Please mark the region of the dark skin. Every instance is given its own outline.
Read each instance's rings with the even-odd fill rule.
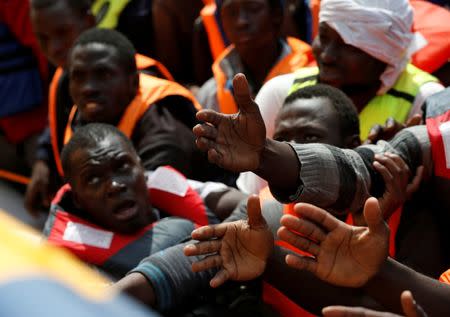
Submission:
[[[53,65],[65,68],[69,52],[77,37],[84,31],[95,26],[95,18],[88,12],[82,14],[74,10],[67,4],[65,0],[60,0],[49,6],[41,9],[37,9],[31,8],[30,16],[34,32],[39,42],[41,48],[43,52]]]
[[[123,140],[116,136],[110,135],[96,145],[76,150],[69,159],[71,168],[67,173],[68,181],[72,188],[72,194],[75,205],[87,215],[93,222],[102,227],[118,233],[131,234],[154,221],[143,168],[137,155]]]
[[[337,32],[324,22],[319,25],[319,32],[312,45],[314,55],[319,68],[319,81],[342,90],[350,97],[360,112],[365,106],[376,94],[381,84],[380,77],[387,65],[359,49],[353,46],[346,44]]]
[[[343,137],[341,130],[341,126],[336,111],[332,105],[330,99],[323,97],[308,99],[298,99],[289,104],[285,104],[281,109],[276,119],[275,123],[274,140],[301,143],[321,143],[330,144],[344,148],[352,148],[359,145],[359,136],[355,135]]]
[[[281,10],[273,10],[267,0],[225,0],[222,5],[221,10],[222,23],[226,34],[231,43],[233,43],[244,65],[256,82],[262,84],[267,76],[267,70],[271,69],[279,56],[281,51],[278,40],[282,19],[282,14]]]
[[[78,36],[84,31],[95,26],[95,19],[90,12],[85,12],[81,13],[74,10],[67,4],[65,0],[57,0],[53,5],[40,9],[34,9],[31,5],[30,16],[33,29],[42,51],[52,64],[59,67],[66,68],[69,52]],[[26,208],[32,215],[36,215],[40,212],[47,212],[50,206],[50,202],[56,188],[52,188],[50,180],[51,172],[46,162],[39,160],[34,163],[31,180],[27,188],[25,199],[25,204]]]
[[[113,124],[117,124],[123,112],[127,106],[134,98],[138,90],[139,80],[137,72],[131,72],[122,67],[117,50],[111,46],[100,43],[90,43],[86,45],[79,45],[74,48],[69,59],[70,92],[73,99],[79,110],[81,120],[86,123],[93,122],[99,122]]]

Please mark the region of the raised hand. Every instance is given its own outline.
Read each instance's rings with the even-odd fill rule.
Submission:
[[[368,227],[356,227],[348,225],[340,221],[324,210],[309,204],[298,203],[294,209],[299,217],[284,215],[281,219],[282,226],[278,231],[279,238],[296,247],[313,255],[315,257],[305,257],[294,255],[288,255],[285,260],[288,265],[295,268],[308,270],[324,281],[338,286],[353,287],[359,287],[363,285],[378,272],[388,255],[389,237],[389,230],[387,225],[384,221],[377,200],[370,197],[366,202],[364,209],[364,216]]]
[[[323,309],[323,316],[326,317],[402,317],[399,315],[388,313],[375,311],[360,307],[351,307],[335,306],[331,306]],[[415,301],[410,291],[404,291],[401,296],[401,301],[403,312],[405,317],[426,317],[427,315],[419,305]]]
[[[371,128],[367,139],[363,144],[374,144],[380,140],[388,140],[392,138],[397,133],[403,129],[409,127],[421,124],[422,119],[421,115],[417,114],[407,120],[405,124],[397,122],[396,120],[391,117],[387,119],[384,125],[375,125]]]
[[[239,74],[234,77],[233,84],[234,96],[240,111],[236,114],[229,115],[218,113],[212,110],[203,110],[198,112],[197,118],[206,123],[195,126],[193,130],[197,138],[196,142],[198,147],[202,150],[208,152],[208,159],[219,166],[235,172],[254,171],[259,167],[261,154],[264,148],[265,142],[265,126],[257,104],[252,100],[246,78],[243,74]]]
[[[384,219],[388,219],[397,208],[404,204],[418,188],[422,180],[423,172],[423,166],[420,166],[417,170],[415,176],[410,183],[410,179],[411,173],[407,165],[400,156],[392,153],[385,153],[382,155],[375,155],[375,160],[373,164],[374,168],[381,174],[385,183],[385,191],[383,195],[379,200],[379,203]]]
[[[198,229],[192,232],[192,238],[201,241],[196,244],[187,245],[184,249],[184,253],[188,256],[201,255],[209,255],[201,261],[193,263],[192,268],[193,272],[197,272],[216,267],[220,269],[210,282],[211,287],[218,287],[227,280],[242,281],[250,280],[259,276],[264,272],[268,258],[273,248],[273,236],[261,214],[261,210],[259,197],[255,196],[251,196],[248,200],[247,207],[248,211],[248,220],[243,220],[211,226],[206,226]]]

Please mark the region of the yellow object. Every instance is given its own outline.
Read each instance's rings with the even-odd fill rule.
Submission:
[[[122,12],[127,5],[131,0],[95,0],[91,7],[91,9],[97,20],[97,26],[103,28],[109,28],[113,29],[117,26],[119,18]]]
[[[375,96],[363,109],[359,114],[360,126],[360,136],[361,140],[366,140],[370,130],[375,124],[384,125],[387,119],[391,117],[400,123],[404,123],[407,119],[415,98],[418,93],[421,86],[428,82],[438,82],[438,79],[410,64],[408,64],[404,71],[403,71],[393,87],[384,95]],[[317,83],[318,75],[319,71],[317,67],[312,68],[307,68],[296,70],[296,78],[290,90],[289,94],[301,88],[313,85]]]
[[[39,233],[19,222],[4,212],[0,210],[0,252],[1,256],[0,267],[0,282],[5,283],[28,278],[45,277],[57,280],[75,291],[82,296],[92,300],[107,300],[112,298],[112,294],[107,291],[105,287],[111,283],[93,271],[69,253],[64,250],[49,245],[41,239]]]

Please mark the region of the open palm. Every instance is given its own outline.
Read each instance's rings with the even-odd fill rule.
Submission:
[[[184,251],[187,256],[200,255],[209,255],[201,261],[194,263],[192,267],[193,271],[197,272],[216,267],[220,269],[210,283],[211,287],[216,287],[228,280],[241,281],[251,280],[259,276],[264,272],[268,258],[273,248],[273,237],[262,216],[258,197],[253,196],[248,199],[248,220],[241,220],[233,222],[199,228],[192,233],[192,238],[202,241],[196,244],[192,244],[185,247]]]
[[[365,284],[370,278],[376,274],[388,255],[389,230],[383,219],[376,199],[372,198],[366,202],[364,213],[368,227],[353,227],[340,221],[324,210],[308,204],[299,204],[294,208],[299,217],[289,215],[283,216],[280,223],[284,226],[279,229],[278,234],[281,239],[298,248],[311,254],[314,257],[302,257],[294,255],[288,255],[286,259],[287,264],[298,269],[307,269],[323,280],[334,285],[350,287],[359,287]]]

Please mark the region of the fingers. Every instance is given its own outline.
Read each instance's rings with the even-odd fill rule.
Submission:
[[[225,270],[220,270],[213,278],[210,282],[210,286],[213,288],[217,288],[218,287],[227,281],[230,277],[229,278],[229,273]]]
[[[300,217],[305,218],[316,224],[320,225],[320,226],[328,231],[330,231],[336,228],[342,222],[328,213],[327,211],[314,205],[302,203],[295,204],[294,210]]]
[[[285,257],[285,261],[287,265],[293,268],[300,270],[305,270],[309,271],[314,274],[316,273],[317,269],[317,263],[315,259],[308,257],[290,254]]]
[[[184,247],[184,254],[187,256],[192,256],[209,254],[214,253],[219,251],[221,246],[221,241],[219,240],[210,240],[212,241],[207,241],[201,242],[194,244],[190,244]]]
[[[325,232],[320,228],[318,224],[312,222],[304,218],[300,218],[290,215],[285,215],[281,217],[280,223],[288,230],[293,231],[305,237],[305,238],[313,240],[319,242],[323,241],[326,237]]]
[[[417,114],[415,115],[409,119],[408,119],[406,123],[406,127],[416,126],[417,125],[421,124],[422,120],[422,116],[419,114]]]
[[[324,317],[402,317],[397,315],[389,313],[375,311],[360,307],[356,307],[334,306],[330,306],[323,309],[322,313]]]
[[[234,77],[233,81],[233,85],[234,97],[239,109],[241,113],[259,113],[259,108],[256,104],[251,97],[250,91],[248,83],[244,74],[240,73]]]
[[[248,222],[250,228],[262,228],[266,227],[266,222],[264,218],[261,213],[261,208],[259,196],[255,195],[253,195],[248,198],[247,204]]]
[[[401,295],[401,303],[403,310],[404,313],[406,317],[426,317],[426,314],[420,306],[415,301],[411,292],[409,291],[404,291]]]
[[[285,227],[283,225],[277,232],[277,234],[280,239],[301,250],[309,253],[315,256],[319,254],[320,249],[318,245],[312,241],[301,236],[289,230]]]
[[[377,198],[372,197],[367,199],[364,206],[364,217],[370,232],[389,236],[389,229],[387,225],[384,221],[382,213]]]
[[[195,230],[191,233],[191,237],[195,240],[204,241],[204,240],[208,240],[214,238],[220,238],[224,235],[226,231],[228,226],[234,224],[231,222],[227,223],[224,223],[212,226],[204,226],[199,228]]]
[[[383,129],[381,125],[377,124],[378,125],[374,125],[370,130],[367,139],[364,143],[365,144],[374,144],[378,140],[379,136],[382,132],[382,128]]]
[[[216,139],[217,137],[217,130],[215,127],[208,124],[197,124],[193,129],[194,134],[199,138],[202,137],[210,139]]]
[[[406,191],[407,195],[407,199],[410,199],[411,197],[418,189],[419,188],[423,178],[424,172],[424,166],[421,166],[417,168],[415,177],[413,179],[410,184],[408,184]]]
[[[210,109],[205,109],[198,112],[197,112],[196,116],[198,120],[206,122],[211,124],[216,127],[219,126],[222,121],[226,116],[227,115],[222,114]]]
[[[214,268],[216,268],[221,267],[222,263],[222,257],[219,255],[213,255],[205,257],[203,260],[196,262],[192,263],[192,269],[193,273],[200,272]]]

